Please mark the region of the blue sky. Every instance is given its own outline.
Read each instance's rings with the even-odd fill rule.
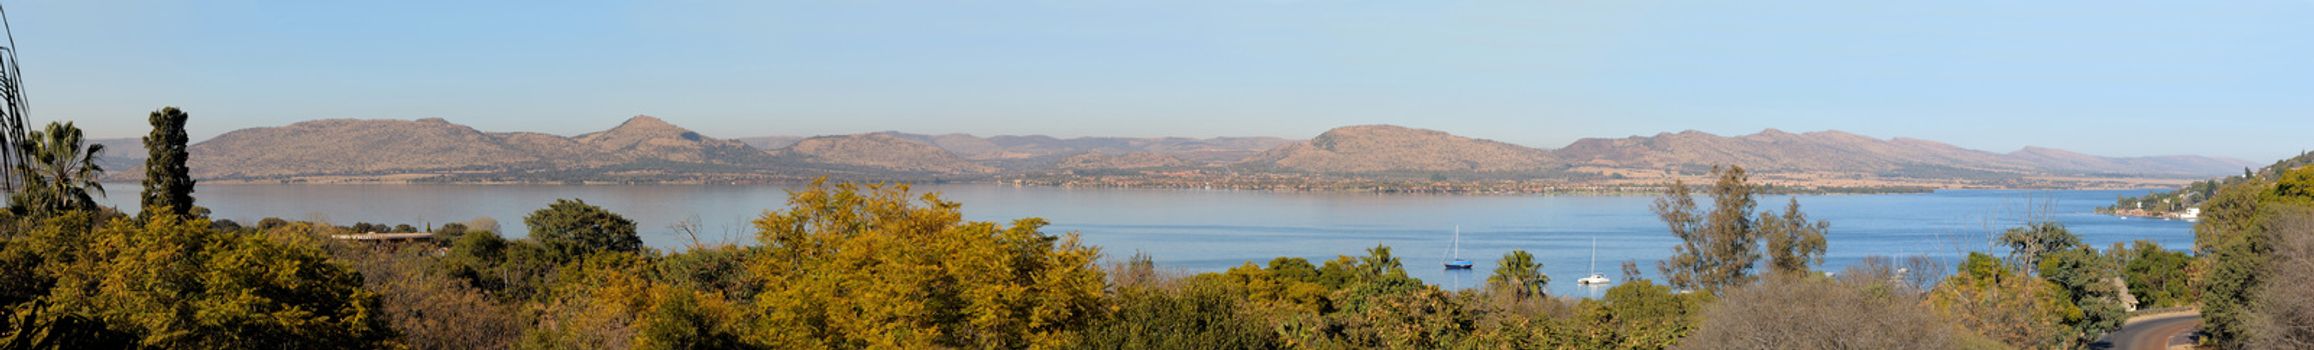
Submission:
[[[193,112],[197,139],[240,128],[324,118],[445,118],[486,130],[574,134],[608,128],[635,114],[650,114],[719,137],[832,134],[888,130],[1070,136],[1310,136],[1339,125],[1388,122],[1553,149],[1583,137],[1616,137],[1693,129],[1723,134],[1836,129],[1880,137],[1916,137],[2002,152],[2033,144],[2105,155],[2207,154],[2270,162],[2314,145],[2314,1],[1503,1],[882,1],[746,2],[462,1],[34,1],[7,1],[37,119],[74,119],[100,137],[142,135],[145,111],[174,104]]]

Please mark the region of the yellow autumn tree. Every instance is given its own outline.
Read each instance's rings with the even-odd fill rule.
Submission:
[[[2045,349],[2070,348],[2072,335],[2062,322],[2068,315],[2082,312],[2061,299],[2059,286],[2023,273],[1986,254],[1972,253],[1960,266],[1959,273],[1947,278],[1929,294],[1925,303],[1938,315],[1982,336],[2022,349]]]
[[[959,205],[931,194],[915,195],[904,185],[827,184],[823,181],[791,194],[788,210],[768,212],[755,222],[762,251],[750,259],[748,270],[763,282],[762,292],[755,297],[755,332],[748,340],[778,348],[1055,348],[1065,346],[1099,309],[1106,276],[1097,266],[1098,249],[1080,244],[1075,234],[1057,237],[1039,231],[1047,222],[1036,218],[1019,219],[1008,225],[963,220]]]
[[[86,213],[66,213],[35,228],[27,240],[62,244],[34,244],[53,251],[40,259],[38,271],[48,288],[32,300],[10,308],[23,319],[0,342],[6,348],[397,348],[402,346],[381,315],[378,295],[363,288],[362,275],[313,244],[310,237],[220,232],[207,219],[160,215],[141,220],[117,218],[92,229],[85,229]]]

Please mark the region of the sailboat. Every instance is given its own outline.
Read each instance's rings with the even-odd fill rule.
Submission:
[[[1592,272],[1589,276],[1577,280],[1577,285],[1603,285],[1611,283],[1612,281],[1596,270],[1596,254],[1597,242],[1595,236],[1593,242],[1591,262],[1591,268]]]
[[[1449,270],[1463,270],[1472,269],[1474,265],[1472,261],[1460,257],[1459,252],[1459,226],[1456,226],[1453,237],[1453,244],[1450,253],[1451,260],[1444,264],[1445,268]]]

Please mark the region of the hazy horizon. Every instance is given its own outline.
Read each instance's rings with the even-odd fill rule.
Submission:
[[[633,115],[648,114],[717,137],[800,136],[887,131],[936,134],[1162,137],[1269,136],[1303,139],[1337,126],[1388,123],[1543,148],[1558,148],[1584,137],[1610,138],[1694,130],[1732,137],[1771,128],[1795,132],[1837,130],[1880,138],[1913,137],[1998,153],[2036,145],[2104,156],[2209,155],[2264,162],[2300,153],[2304,131],[2314,129],[2314,49],[2300,20],[2314,14],[2311,2],[2163,3],[2066,1],[2023,4],[1974,1],[1906,4],[1793,1],[1676,4],[1553,2],[1419,3],[1234,2],[780,3],[707,2],[682,4],[413,2],[354,4],[255,1],[226,3],[27,1],[8,7],[35,121],[74,120],[99,138],[143,135],[145,112],[169,104],[189,110],[196,140],[237,129],[330,118],[443,118],[485,130],[576,134],[606,129]]]

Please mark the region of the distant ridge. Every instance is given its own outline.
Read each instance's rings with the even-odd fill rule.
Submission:
[[[1972,150],[1934,141],[1906,138],[1880,139],[1838,131],[1823,131],[1797,134],[1771,129],[1750,135],[1727,137],[1691,130],[1645,137],[1636,136],[1619,139],[1582,139],[1553,153],[1574,164],[1631,169],[1701,169],[1717,164],[1738,164],[1761,171],[1868,173],[1923,178],[1990,175],[2126,176],[2172,178],[2201,178],[2236,173],[2251,162],[2222,158],[2187,156],[2123,158],[2100,157],[2034,146],[2007,154]]]
[[[448,181],[647,181],[749,178],[806,179],[821,176],[868,179],[942,178],[973,179],[1086,172],[1113,176],[1158,169],[1191,170],[1215,174],[1255,173],[1394,178],[1430,178],[1442,175],[1476,175],[1499,179],[1559,179],[1573,181],[1669,170],[1691,172],[1722,164],[1738,164],[1764,174],[1791,173],[1874,178],[1970,179],[2054,176],[2190,179],[2239,173],[2249,162],[2200,156],[2102,157],[2034,146],[2006,154],[1972,150],[1932,141],[1904,138],[1882,139],[1836,131],[1793,133],[1770,129],[1755,134],[1729,137],[1694,131],[1608,139],[1581,139],[1561,149],[1548,150],[1388,124],[1339,127],[1303,141],[1269,137],[1206,138],[1057,138],[1039,135],[976,136],[964,134],[925,135],[894,132],[798,137],[714,138],[646,114],[605,130],[568,137],[532,132],[485,132],[437,118],[410,120],[327,119],[232,131],[192,146],[194,174],[202,178],[283,181],[322,177],[437,179]],[[134,147],[111,146],[116,178],[130,172]],[[133,138],[106,142],[134,144]]]
[[[1446,172],[1465,173],[1510,172],[1541,172],[1553,169],[1556,164],[1550,152],[1495,141],[1462,137],[1438,131],[1387,125],[1362,125],[1332,129],[1308,141],[1290,144],[1265,152],[1239,164],[1244,166],[1284,170],[1329,173]]]
[[[563,166],[592,163],[600,160],[546,152],[559,148],[548,140],[520,137],[510,144],[504,135],[495,135],[434,118],[413,121],[336,119],[301,122],[281,127],[243,129],[230,132],[191,146],[189,163],[196,176],[208,178],[248,178],[305,175],[343,175],[552,165]]]
[[[890,170],[956,174],[995,172],[994,168],[973,163],[935,146],[905,139],[901,137],[884,133],[812,137],[800,141],[784,150],[795,154],[805,156],[807,160],[824,163],[850,165]]]

